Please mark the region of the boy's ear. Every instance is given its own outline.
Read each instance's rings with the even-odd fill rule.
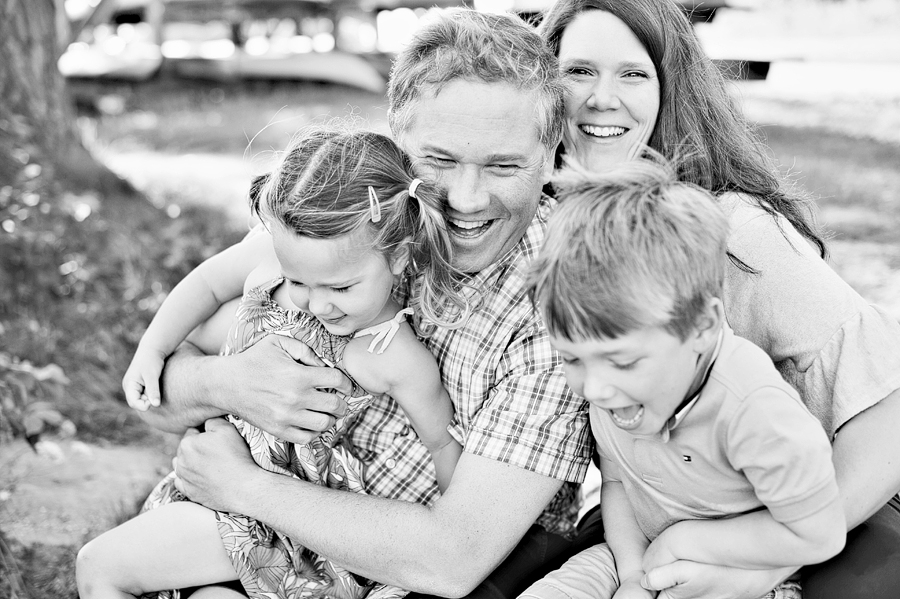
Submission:
[[[393,275],[398,276],[405,270],[409,263],[410,257],[410,239],[406,238],[398,247],[395,251],[390,261],[390,268]]]
[[[713,297],[709,299],[703,311],[697,319],[694,335],[694,349],[699,352],[705,351],[717,342],[719,332],[725,322],[724,307],[720,298]]]

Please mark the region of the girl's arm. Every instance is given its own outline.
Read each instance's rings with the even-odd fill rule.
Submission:
[[[439,488],[443,492],[447,489],[463,448],[450,434],[448,428],[454,417],[454,406],[441,381],[438,365],[432,354],[418,341],[409,325],[404,323],[383,354],[369,353],[365,350],[371,339],[366,337],[351,340],[344,352],[344,360],[348,371],[364,389],[374,393],[387,393],[396,400],[409,419],[416,433],[430,452],[435,466]]]
[[[190,333],[214,314],[221,305],[241,295],[245,281],[254,268],[262,261],[271,259],[274,255],[270,235],[262,233],[250,236],[206,260],[179,282],[163,302],[143,336],[123,380],[123,386],[128,404],[140,410],[145,410],[160,403],[159,379],[165,360]]]
[[[615,559],[616,569],[621,584],[615,598],[630,597],[654,597],[655,593],[642,588],[640,583],[644,575],[642,560],[649,543],[638,523],[619,476],[617,466],[609,460],[601,456],[600,467],[602,480],[600,505],[606,541]]]

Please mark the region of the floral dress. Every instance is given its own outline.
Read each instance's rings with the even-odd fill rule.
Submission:
[[[374,582],[352,573],[308,549],[289,537],[250,517],[231,513],[215,512],[220,535],[246,593],[253,599],[327,598],[332,599],[390,599],[403,597],[408,592],[399,588]],[[351,451],[343,434],[354,418],[372,401],[372,396],[355,385],[350,397],[345,397],[349,412],[311,442],[301,445],[283,441],[234,416],[228,417],[244,438],[256,463],[267,470],[332,488],[365,494],[363,465]],[[280,277],[245,293],[221,355],[231,355],[244,350],[270,334],[289,336],[305,342],[326,362],[341,368],[343,351],[351,337],[332,335],[312,316],[302,312],[285,310],[273,301],[272,293],[284,280]],[[187,499],[174,487],[174,471],[160,482],[145,502],[142,511],[150,510],[165,504]],[[397,322],[409,311],[403,310],[394,320],[356,334],[376,334],[369,351],[381,340],[383,349],[389,342]],[[180,589],[144,595],[158,599],[181,599]]]

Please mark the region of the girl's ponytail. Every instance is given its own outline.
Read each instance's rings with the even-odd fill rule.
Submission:
[[[434,327],[457,328],[463,325],[473,309],[462,290],[461,280],[464,274],[452,266],[452,250],[443,209],[443,193],[433,185],[414,177],[404,193],[407,211],[417,216],[413,223],[410,247],[410,266],[421,275],[411,291],[410,302],[422,313],[420,332],[429,333]]]

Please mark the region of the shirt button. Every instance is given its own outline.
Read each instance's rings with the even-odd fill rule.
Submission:
[[[409,435],[410,431],[410,427],[408,425],[404,425],[402,429],[401,430],[401,434],[402,436],[406,436]]]
[[[397,464],[395,459],[391,458],[385,462],[386,467],[389,469],[393,469],[396,465]]]

